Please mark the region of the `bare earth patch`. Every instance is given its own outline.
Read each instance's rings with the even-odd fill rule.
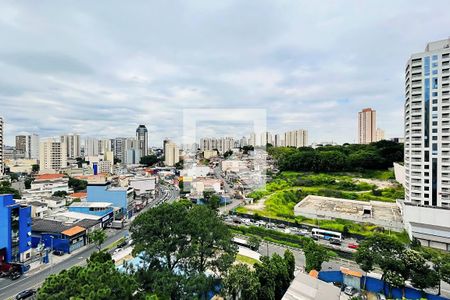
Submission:
[[[390,181],[374,179],[359,178],[354,180],[356,180],[356,182],[363,182],[374,185],[381,189],[390,188],[394,188],[397,186],[396,183]]]

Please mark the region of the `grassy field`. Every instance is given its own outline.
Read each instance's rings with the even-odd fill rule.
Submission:
[[[236,261],[244,263],[251,265],[253,265],[257,263],[259,263],[259,261],[250,257],[239,254],[237,254],[236,257]]]
[[[247,196],[257,200],[264,199],[264,204],[263,208],[255,209],[254,206],[246,206],[237,208],[237,212],[256,214],[270,218],[286,220],[291,222],[306,223],[326,229],[340,231],[348,230],[349,232],[364,235],[370,235],[376,227],[376,225],[355,223],[350,221],[342,220],[321,220],[309,219],[299,216],[294,216],[293,208],[299,202],[308,195],[315,195],[365,201],[375,200],[376,201],[393,202],[397,199],[405,197],[403,187],[394,183],[391,187],[379,188],[377,185],[359,181],[354,178],[376,179],[375,183],[384,178],[389,178],[393,175],[391,171],[372,171],[361,173],[318,174],[310,173],[284,172],[279,175],[272,181],[267,184],[265,189],[258,190],[251,193]],[[401,233],[400,238],[405,239]]]

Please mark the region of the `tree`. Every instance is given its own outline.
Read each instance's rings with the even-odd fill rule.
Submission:
[[[56,275],[51,275],[46,278],[41,288],[38,290],[37,299],[53,300],[64,299],[97,299],[101,300],[114,299],[132,299],[137,289],[137,284],[133,277],[125,273],[118,271],[109,254],[105,253],[101,255],[93,255],[87,261],[87,265],[83,267],[79,266],[75,266]]]
[[[140,254],[144,262],[144,266],[136,272],[142,287],[149,292],[173,299],[191,298],[193,294],[204,295],[209,289],[212,284],[211,278],[204,276],[206,270],[218,273],[225,273],[234,261],[236,248],[231,242],[232,236],[227,226],[218,218],[217,213],[206,206],[193,206],[190,202],[179,202],[171,204],[163,204],[141,214],[133,222],[130,229],[135,245],[134,254]]]
[[[65,197],[67,196],[67,192],[65,191],[57,191],[53,193],[53,196],[58,197]]]
[[[261,263],[254,266],[260,284],[260,288],[258,292],[258,299],[281,299],[290,285],[293,276],[291,261],[292,258],[289,253],[285,253],[285,255],[288,259],[282,257],[277,254],[272,255],[270,258],[266,256],[261,257]]]
[[[40,168],[39,164],[33,164],[32,167],[32,172],[34,173],[38,173],[40,169]]]
[[[223,156],[225,159],[229,157],[233,154],[233,151],[231,150],[227,150],[229,151],[224,152]]]
[[[251,249],[254,250],[258,250],[260,246],[261,240],[259,237],[255,236],[252,235],[248,240],[248,244]]]
[[[27,177],[24,182],[25,188],[25,189],[29,189],[31,188],[31,184],[34,180],[33,178]]]
[[[146,156],[142,156],[140,160],[140,164],[148,166],[150,166],[154,165],[160,161],[156,155],[148,155]]]
[[[242,264],[238,264],[231,267],[226,274],[223,279],[223,291],[227,299],[231,299],[236,300],[240,299],[247,300],[258,300],[258,291],[260,288],[260,284],[257,277],[255,272],[251,271],[247,265]]]
[[[1,181],[0,184],[0,194],[12,194],[14,199],[21,199],[21,195],[19,191],[11,187],[11,183],[8,181]]]
[[[9,176],[12,182],[13,181],[18,181],[19,179],[19,174],[15,173],[10,173]]]
[[[364,277],[363,289],[365,289],[367,277],[368,276],[366,275],[374,269],[374,258],[371,251],[369,246],[367,244],[363,244],[358,247],[357,253],[356,251],[355,256],[355,260],[360,267],[366,274],[365,279]]]
[[[306,262],[305,269],[308,273],[312,270],[320,271],[322,267],[322,263],[329,260],[330,257],[327,250],[322,246],[316,243],[312,240],[310,240],[305,244],[304,251]]]
[[[294,255],[291,251],[287,250],[284,253],[284,258],[287,268],[290,279],[291,282],[295,277],[294,273],[295,271],[295,259]]]
[[[97,250],[100,251],[101,249],[102,244],[104,243],[107,237],[105,230],[97,229],[92,232],[88,236],[91,242],[93,242],[96,246]]]
[[[68,180],[69,187],[73,188],[74,192],[77,192],[86,190],[88,182],[84,180],[80,180],[72,177],[69,177],[69,182]]]

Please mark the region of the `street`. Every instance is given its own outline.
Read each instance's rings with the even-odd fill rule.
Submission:
[[[76,265],[82,265],[86,264],[86,260],[96,249],[94,245],[90,244],[70,254],[65,255],[69,256],[59,263],[51,265],[48,263],[42,271],[33,270],[29,273],[25,273],[22,277],[15,281],[5,278],[0,278],[0,299],[9,299],[25,289],[37,288],[43,283],[45,279],[52,274],[56,274],[64,270],[66,270]],[[165,202],[172,203],[178,198],[178,188],[171,186],[165,186],[161,185],[161,192],[158,198],[153,201],[139,213],[141,213],[153,207]],[[108,237],[103,245],[103,249],[107,247],[128,234],[129,223],[123,229],[114,231],[112,235]]]

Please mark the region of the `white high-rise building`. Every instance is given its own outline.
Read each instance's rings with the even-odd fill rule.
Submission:
[[[254,146],[257,146],[256,135],[256,133],[251,133],[250,136],[248,143],[248,145],[256,147]]]
[[[98,141],[98,146],[99,152],[100,154],[104,154],[112,151],[112,143],[110,139],[102,139]]]
[[[290,147],[296,147],[296,148],[309,146],[308,145],[308,134],[307,130],[302,129],[298,129],[300,130],[290,131],[285,133],[284,136],[284,142],[285,146]]]
[[[3,134],[4,128],[3,130],[4,124],[4,122],[2,117],[0,117],[0,176],[4,174],[4,161],[3,152],[4,148],[3,139]]]
[[[125,163],[126,157],[126,143],[127,139],[125,138],[119,137],[114,139],[112,145],[114,156],[114,158],[118,159],[120,162]]]
[[[34,159],[38,160],[39,158],[39,154],[40,142],[39,135],[33,133],[27,136],[27,142],[26,153],[26,157],[30,159]]]
[[[179,156],[179,147],[174,143],[169,141],[165,143],[165,147],[164,151],[165,155],[165,160],[164,162],[166,166],[173,166],[180,161]]]
[[[81,150],[80,152],[81,147],[80,142],[80,135],[78,134],[66,134],[68,135],[64,135],[60,136],[61,142],[65,144],[67,148],[66,152],[67,154],[67,158],[75,159],[81,156]]]
[[[450,109],[450,38],[428,44],[424,52],[413,54],[406,64],[405,73],[405,148],[404,152],[405,182],[405,197],[403,211],[405,226],[410,236],[418,238],[423,245],[450,251]]]
[[[385,139],[385,133],[383,129],[379,128],[377,128],[376,135],[376,141],[381,141]]]
[[[40,156],[39,160],[40,164],[40,173],[54,173],[59,171],[67,166],[67,145],[59,139],[60,140],[51,138],[40,141],[40,148],[39,152]]]
[[[376,111],[370,108],[366,108],[358,113],[358,144],[369,144],[377,141],[376,116]]]
[[[98,156],[99,154],[99,140],[95,138],[91,138],[89,137],[84,139],[84,156]]]

